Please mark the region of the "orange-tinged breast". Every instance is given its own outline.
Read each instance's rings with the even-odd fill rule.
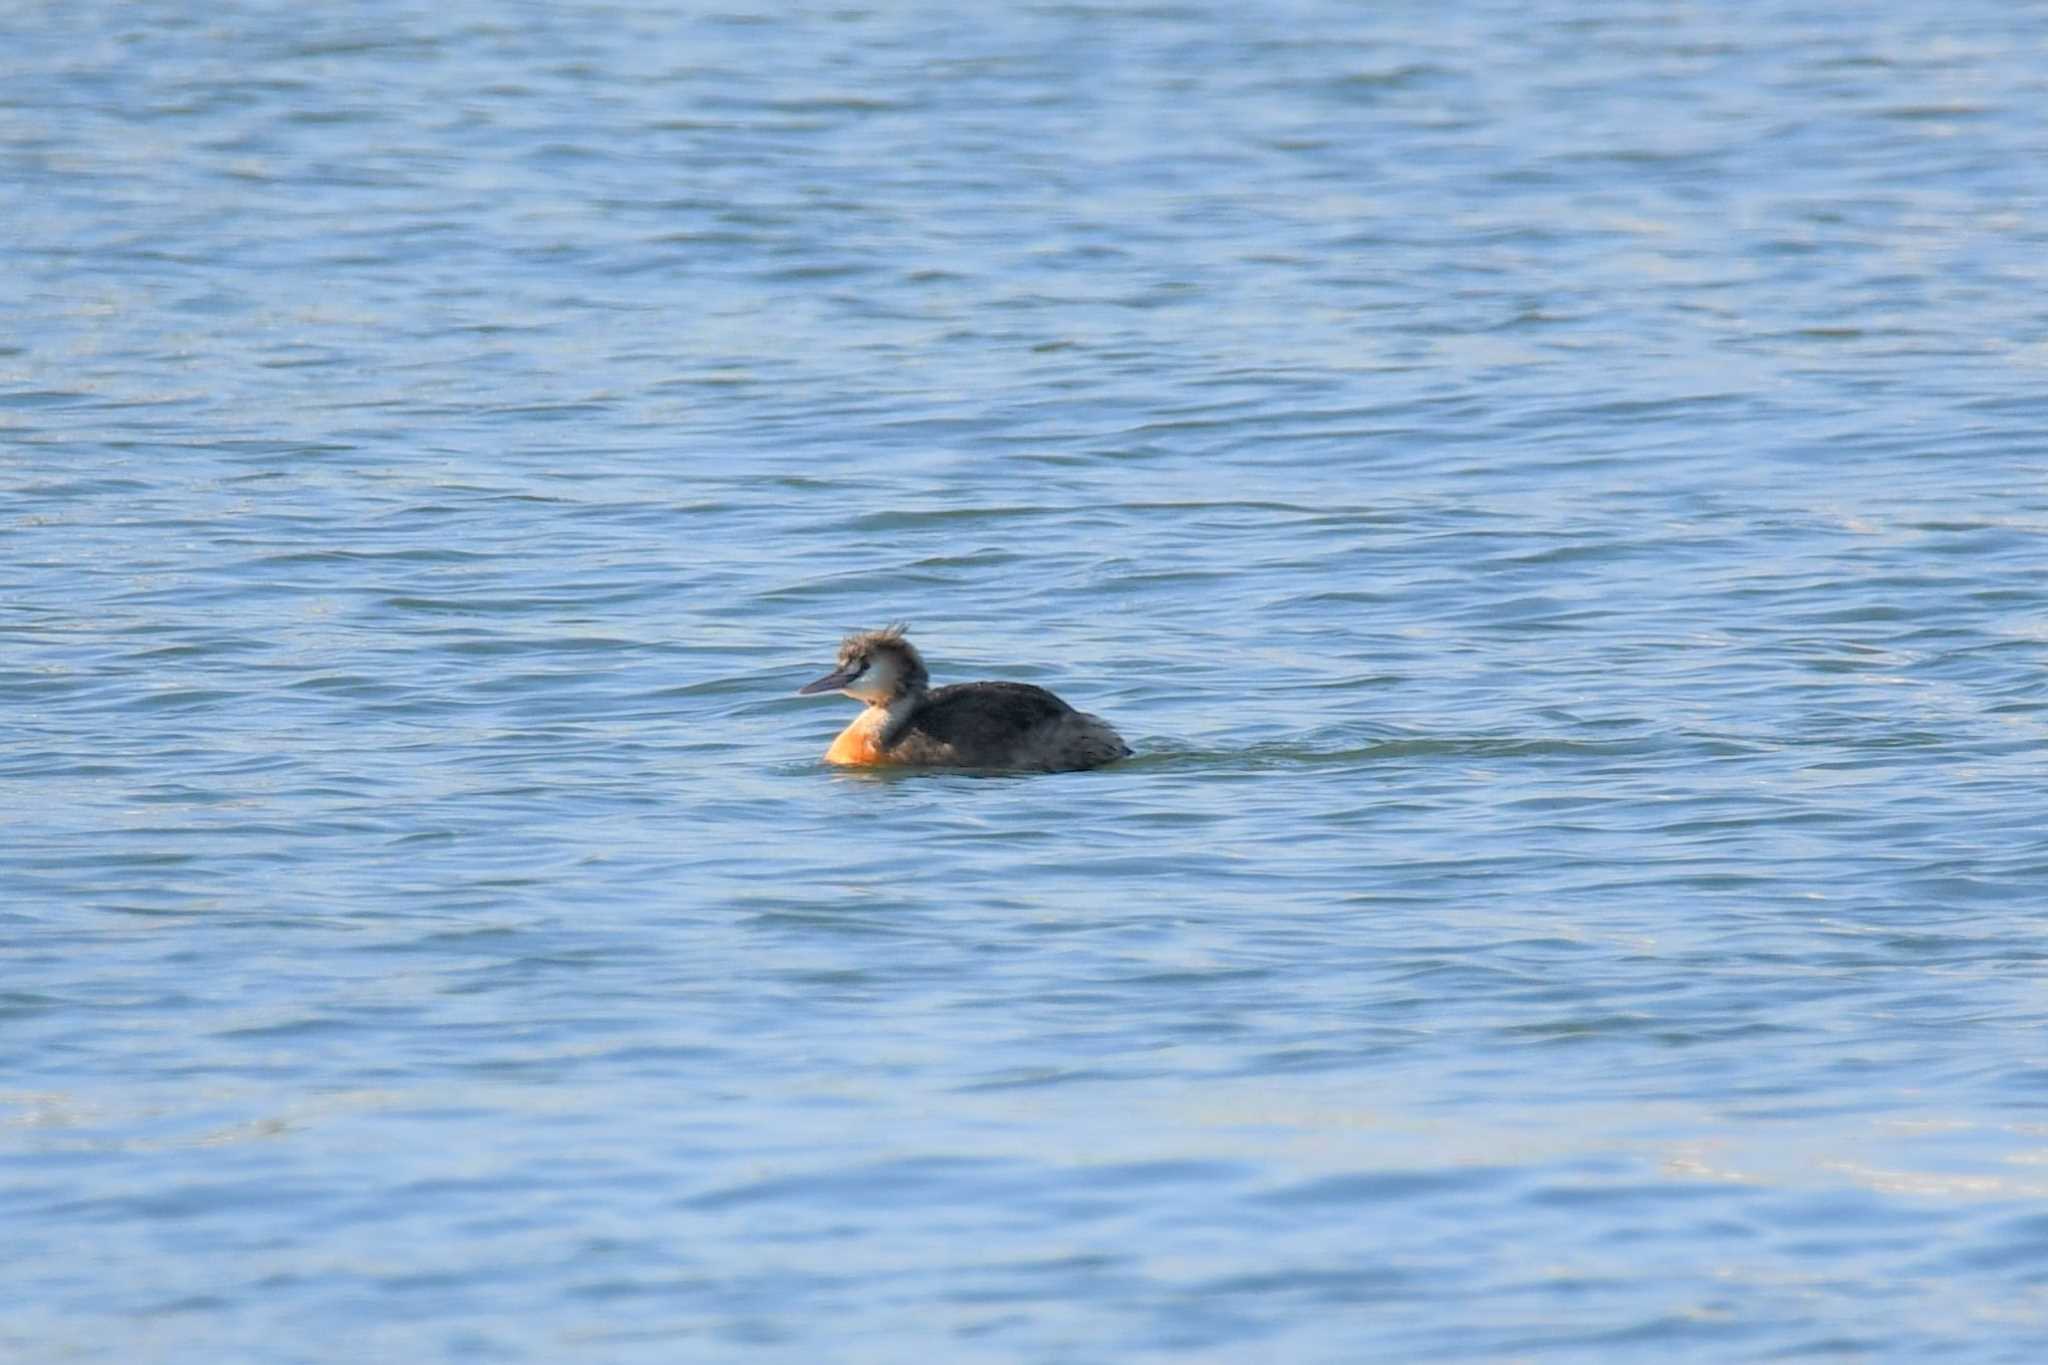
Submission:
[[[847,727],[835,740],[826,753],[825,762],[847,766],[865,766],[882,764],[886,761],[876,739],[878,727],[865,714]]]

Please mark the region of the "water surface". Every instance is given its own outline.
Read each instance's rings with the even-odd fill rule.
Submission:
[[[0,1349],[20,1362],[1772,1359],[2037,1360],[2048,1346],[2048,932],[2048,430],[2043,26],[2025,6],[1342,5],[422,5],[25,7],[0,52],[0,845]],[[939,679],[1028,679],[1113,719],[1140,752],[1110,770],[1029,778],[836,775],[818,762],[847,705],[794,698],[845,629],[908,618]]]

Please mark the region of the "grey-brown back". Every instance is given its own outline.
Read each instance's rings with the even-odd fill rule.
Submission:
[[[1118,736],[1098,718],[1078,712],[1051,692],[1034,685],[1010,682],[976,682],[945,686],[926,694],[890,745],[905,761],[957,766],[1064,770],[1100,766],[1130,752]]]

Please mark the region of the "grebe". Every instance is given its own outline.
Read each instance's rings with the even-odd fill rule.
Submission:
[[[825,755],[826,762],[851,766],[900,765],[1061,771],[1094,768],[1133,752],[1101,718],[1078,711],[1045,689],[1030,684],[984,681],[930,689],[928,671],[917,650],[905,638],[905,625],[846,636],[840,647],[835,671],[799,689],[799,696],[840,692],[866,703],[866,709],[839,735]]]

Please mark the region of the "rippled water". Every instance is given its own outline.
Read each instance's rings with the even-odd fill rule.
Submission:
[[[2039,1359],[2048,1348],[2048,439],[2048,25],[2026,4],[1084,6],[18,5],[0,56],[0,1050],[0,1352],[10,1361],[828,1360]],[[938,677],[1036,680],[1114,721],[1140,753],[1106,771],[1025,778],[837,775],[817,761],[848,707],[794,698],[845,628],[911,619]]]

